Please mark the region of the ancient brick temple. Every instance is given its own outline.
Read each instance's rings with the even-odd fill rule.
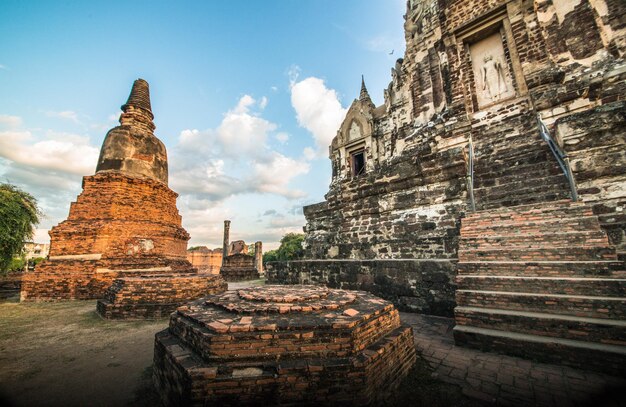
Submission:
[[[156,334],[153,376],[156,388],[164,404],[171,406],[241,405],[378,405],[397,387],[415,362],[416,356],[411,327],[401,324],[398,312],[391,303],[364,292],[338,290],[312,286],[289,287],[279,286],[264,286],[212,295],[181,307],[171,316],[169,328]]]
[[[176,206],[177,194],[167,187],[168,171],[166,148],[155,135],[147,81],[139,79],[134,83],[127,103],[123,105],[119,126],[110,130],[105,138],[94,175],[83,177],[83,191],[71,205],[68,219],[50,229],[51,243],[49,258],[37,267],[35,272],[24,274],[21,296],[22,300],[94,299],[108,297],[99,306],[99,311],[115,314],[115,309],[129,309],[146,300],[129,287],[134,278],[140,278],[152,305],[147,314],[165,312],[159,304],[167,304],[167,308],[206,293],[224,289],[225,285],[219,277],[200,276],[186,259],[186,248],[189,235],[181,226],[181,219]],[[159,275],[161,280],[149,280]],[[107,291],[114,283],[113,291]]]
[[[267,265],[268,280],[279,283],[322,283],[332,287],[365,289],[392,301],[402,309],[456,317],[455,338],[459,344],[499,350],[566,363],[623,371],[626,359],[626,234],[626,23],[626,2],[617,0],[409,0],[405,17],[406,53],[391,70],[392,81],[384,92],[384,104],[375,107],[363,82],[359,98],[353,102],[329,150],[333,177],[325,202],[305,207],[306,256],[311,260]]]
[[[224,220],[224,233],[222,265],[220,269],[220,274],[226,281],[231,282],[259,279],[263,269],[262,256],[262,242],[256,242],[254,256],[248,255],[248,245],[242,240],[233,241],[229,243],[230,237],[230,220]]]

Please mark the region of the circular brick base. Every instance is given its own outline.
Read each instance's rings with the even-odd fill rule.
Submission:
[[[166,405],[203,405],[214,402],[229,405],[264,403],[273,404],[332,404],[337,403],[362,404],[375,403],[396,387],[414,362],[416,356],[411,328],[401,324],[398,313],[392,304],[365,292],[337,290],[313,286],[265,286],[238,290],[209,296],[180,307],[171,317],[169,328],[157,334],[155,348],[154,382]]]

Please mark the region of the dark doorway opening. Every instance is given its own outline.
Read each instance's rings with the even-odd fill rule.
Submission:
[[[361,175],[365,173],[365,159],[364,150],[361,150],[354,153],[352,153],[352,172],[353,176],[357,176]]]

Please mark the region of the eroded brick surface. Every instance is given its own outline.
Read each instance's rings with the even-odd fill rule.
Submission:
[[[285,287],[266,286],[232,291],[198,300],[179,308],[171,317],[170,328],[156,335],[154,380],[164,401],[169,405],[203,405],[208,401],[227,405],[263,403],[270,404],[290,403],[321,404],[341,403],[364,404],[383,400],[385,393],[394,389],[409,370],[415,359],[411,328],[401,324],[397,311],[392,304],[365,292],[337,290],[313,286]]]

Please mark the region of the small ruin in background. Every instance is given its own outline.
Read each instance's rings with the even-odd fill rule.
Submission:
[[[204,272],[212,274],[219,274],[222,263],[222,248],[209,249],[207,246],[201,246],[193,248],[187,250],[187,260],[191,263],[193,267],[197,268],[199,272]]]
[[[254,246],[255,250],[253,256],[248,254],[248,245],[242,240],[230,242],[230,220],[224,220],[223,252],[222,263],[220,270],[220,274],[226,281],[231,282],[251,280],[259,279],[263,271],[262,242],[256,242]]]

